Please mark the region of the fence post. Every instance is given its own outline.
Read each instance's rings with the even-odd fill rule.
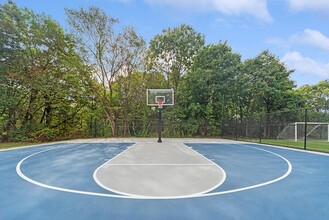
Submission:
[[[221,120],[221,138],[223,138],[223,134],[224,124],[223,126],[224,121],[224,117],[225,111],[224,112],[225,104],[225,96],[223,93],[222,98],[222,105]]]
[[[94,122],[94,135],[93,133],[94,137],[97,137],[97,122],[95,117]]]
[[[235,130],[234,128],[235,132],[235,140],[238,140],[237,127],[238,125],[237,120],[238,120],[236,116],[235,121]]]
[[[307,148],[307,121],[308,123],[307,118],[307,108],[305,108],[304,117],[305,117],[304,120],[305,125],[304,130],[304,150],[308,149]]]
[[[262,143],[262,116],[263,115],[259,114],[259,143]]]
[[[329,143],[329,123],[327,126],[327,140]]]

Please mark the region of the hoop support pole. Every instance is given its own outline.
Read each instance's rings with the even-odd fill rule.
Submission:
[[[161,137],[162,129],[162,105],[160,109],[160,105],[159,104],[158,111],[158,141],[156,142],[161,143],[162,143]]]

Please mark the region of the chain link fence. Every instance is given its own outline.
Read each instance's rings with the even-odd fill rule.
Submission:
[[[89,123],[88,136],[91,137],[158,137],[158,123],[159,123],[157,118],[146,118],[140,119],[136,119],[116,119],[114,127],[115,127],[113,136],[112,132],[112,128],[110,124],[105,120],[99,120],[95,119]],[[206,120],[201,120],[191,119],[187,120],[175,119],[170,119],[163,117],[161,122],[162,134],[163,137],[171,138],[175,138],[210,137],[220,137],[220,132],[221,126],[220,122],[216,123],[210,123]]]
[[[241,118],[237,117],[232,119],[215,122],[210,122],[205,119],[195,119],[191,118],[186,120],[163,117],[161,126],[162,130],[162,137],[174,138],[175,137],[187,138],[192,137],[207,137],[231,139],[245,141],[304,149],[319,151],[329,152],[329,106],[318,107],[281,112],[270,113]],[[156,113],[154,117],[131,119],[121,119],[119,118],[115,120],[115,134],[111,134],[111,127],[106,120],[92,122],[89,137],[158,137],[158,119]]]
[[[291,111],[262,114],[253,117],[237,118],[223,121],[222,134],[223,138],[269,144],[305,149],[319,151],[324,151],[329,152],[329,110],[328,106],[321,106],[323,107],[318,107],[303,109],[299,109]]]

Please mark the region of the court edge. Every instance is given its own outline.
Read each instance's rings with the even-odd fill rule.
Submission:
[[[16,171],[19,176],[23,179],[33,184],[41,187],[50,189],[60,191],[78,194],[97,196],[104,197],[116,198],[127,199],[153,199],[157,200],[166,199],[181,199],[196,198],[212,196],[220,195],[238,192],[256,188],[274,183],[279,181],[289,176],[292,171],[292,166],[290,162],[284,157],[276,153],[263,149],[242,144],[239,144],[245,147],[252,148],[266,152],[277,156],[284,160],[288,164],[288,168],[285,174],[273,180],[258,184],[246,187],[236,189],[217,192],[201,194],[184,196],[162,197],[133,196],[121,195],[98,193],[78,190],[69,189],[47,185],[32,179],[23,174],[21,170],[21,166],[24,161],[38,154],[53,150],[59,148],[58,146],[53,148],[40,151],[30,155],[26,157],[19,162],[16,167]],[[127,150],[130,148],[126,149]]]

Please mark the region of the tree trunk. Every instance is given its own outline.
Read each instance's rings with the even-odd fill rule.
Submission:
[[[116,125],[114,117],[113,118],[113,113],[109,106],[107,106],[106,108],[105,106],[105,111],[107,118],[108,121],[111,127],[111,135],[113,138],[116,134]]]
[[[46,96],[44,96],[45,100],[45,107],[43,113],[43,114],[40,120],[40,124],[42,124],[44,120],[45,118],[46,120],[46,124],[50,127],[52,120],[52,113],[51,115],[52,109],[51,104],[49,100],[49,98],[46,94]]]
[[[24,117],[22,124],[24,125],[25,124],[29,121],[33,119],[32,108],[35,101],[36,100],[38,91],[35,89],[31,89],[30,99],[29,101],[29,105]]]

